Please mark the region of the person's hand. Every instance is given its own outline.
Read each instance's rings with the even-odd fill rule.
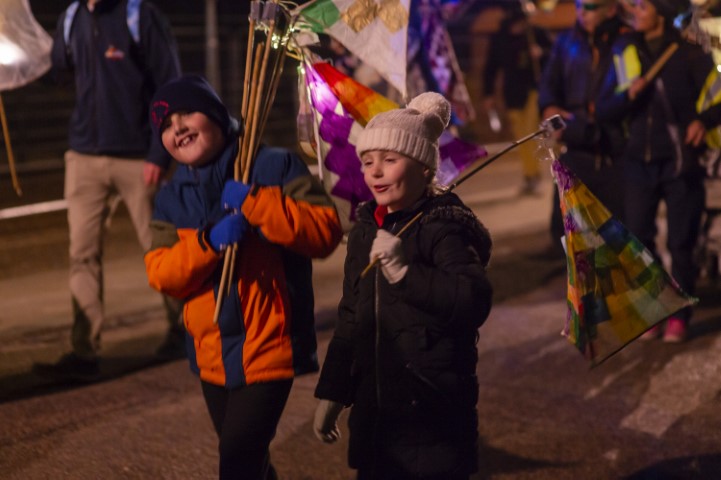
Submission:
[[[648,86],[649,82],[643,77],[639,77],[634,80],[628,90],[628,95],[631,100],[635,100],[642,91]]]
[[[703,142],[705,138],[706,130],[703,124],[700,120],[693,120],[688,126],[686,132],[685,143],[697,147]]]
[[[543,108],[542,115],[542,119],[547,119],[556,115],[559,115],[563,120],[568,121],[573,120],[574,116],[572,113],[557,106],[553,105]],[[563,133],[563,129],[552,131],[551,136],[554,140],[559,141]]]
[[[144,162],[143,175],[144,182],[146,186],[156,186],[160,181],[163,175],[163,169],[159,166],[150,162]]]
[[[226,211],[235,210],[240,210],[250,190],[250,186],[244,183],[233,180],[228,180],[225,184],[221,198],[221,204]]]
[[[337,425],[337,420],[339,415],[343,408],[342,403],[321,399],[316,409],[314,417],[313,428],[315,434],[318,439],[325,443],[334,443],[341,437],[341,433]]]
[[[380,263],[382,272],[389,283],[394,284],[403,279],[407,272],[408,266],[403,257],[401,239],[397,237],[385,230],[379,229],[373,242],[370,253],[370,261],[372,262],[377,259]]]
[[[241,241],[248,228],[248,223],[242,213],[235,213],[224,216],[215,226],[210,229],[209,240],[211,247],[217,252],[224,251],[228,246]]]
[[[549,118],[555,115],[559,115],[565,120],[572,120],[574,117],[573,113],[554,105],[552,105],[545,108],[542,113],[542,118],[545,119]]]

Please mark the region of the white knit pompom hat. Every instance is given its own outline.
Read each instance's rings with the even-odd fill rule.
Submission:
[[[365,128],[359,135],[355,150],[360,158],[364,152],[376,150],[394,151],[415,159],[436,173],[438,167],[439,157],[439,150],[438,139],[448,124],[450,118],[451,108],[449,103],[442,95],[432,92],[427,92],[417,96],[403,109],[398,109],[378,114],[371,119]]]

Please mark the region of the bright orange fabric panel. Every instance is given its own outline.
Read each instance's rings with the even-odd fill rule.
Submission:
[[[335,208],[331,206],[321,206],[302,201],[283,195],[280,187],[260,187],[254,195],[249,195],[243,204],[242,211],[251,225],[259,227],[264,236],[273,243],[284,246],[297,253],[314,258],[323,258],[331,254],[339,242],[342,235],[342,231]]]
[[[291,312],[285,278],[281,247],[270,244],[256,236],[248,236],[239,246],[235,269],[240,273],[237,288],[240,297],[246,335],[246,340],[243,346],[243,367],[247,383],[293,377],[292,351],[290,333]]]
[[[197,238],[197,229],[178,229],[179,240],[171,247],[161,247],[147,252],[144,258],[149,283],[151,287],[170,296],[183,299],[197,292],[203,284],[209,281],[209,277],[222,257],[208,247],[204,251]]]

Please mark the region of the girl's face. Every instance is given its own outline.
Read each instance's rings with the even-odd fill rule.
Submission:
[[[388,151],[369,151],[362,154],[361,163],[365,182],[370,189],[378,205],[386,206],[389,212],[401,210],[410,206],[418,200],[426,191],[429,182],[430,170],[419,162],[399,153]]]
[[[221,151],[225,143],[225,138],[219,126],[207,116],[200,112],[176,112],[166,117],[161,127],[161,137],[162,143],[165,148],[175,160],[182,164],[197,167],[204,165],[215,158]]]
[[[633,27],[636,31],[641,32],[647,35],[658,31],[660,34],[663,30],[664,20],[662,16],[658,14],[657,10],[653,4],[647,0],[635,0],[633,7]]]

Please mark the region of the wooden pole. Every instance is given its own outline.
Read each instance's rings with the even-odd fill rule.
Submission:
[[[410,221],[403,226],[395,236],[398,237],[401,235],[421,217],[423,212],[421,211],[416,214]],[[363,279],[369,272],[377,263],[380,260],[377,258],[370,262],[362,272],[360,276]]]
[[[643,76],[644,80],[647,82],[649,82],[656,76],[673,54],[678,48],[678,44],[674,42],[675,43],[670,44],[662,54],[651,67]]]
[[[273,35],[276,29],[276,19],[277,11],[271,10],[266,10],[274,15],[269,20],[269,27],[266,41],[251,46],[251,36],[254,36],[255,19],[251,17],[246,64],[244,91],[241,108],[241,112],[244,122],[244,131],[239,146],[239,151],[234,167],[234,177],[237,181],[241,176],[244,183],[248,183],[253,162],[270,106],[274,98],[278,82],[277,58],[271,71],[270,88],[265,90],[265,85]],[[234,244],[226,250],[213,320],[217,324],[224,296],[230,293],[238,246]],[[254,49],[252,74],[250,67],[250,53]],[[286,47],[282,44],[280,54],[281,58]],[[278,0],[271,1],[278,7]]]
[[[217,323],[222,306],[223,298],[227,295],[230,288],[234,261],[235,261],[234,255],[235,245],[226,248],[224,261],[213,320]],[[251,97],[248,104],[248,108],[251,113],[254,106],[257,89],[258,74],[259,70],[258,65],[260,61],[260,54],[263,48],[262,42],[257,45],[253,63],[253,71],[248,93]],[[242,144],[239,150],[240,160],[240,171],[244,176],[247,169],[245,163],[251,135],[246,128],[242,140]]]
[[[22,190],[19,183],[16,171],[14,158],[6,115],[2,99],[2,95],[0,95],[0,120],[2,124],[3,135],[8,159],[9,168],[11,175],[13,186],[17,195],[22,197]]]

